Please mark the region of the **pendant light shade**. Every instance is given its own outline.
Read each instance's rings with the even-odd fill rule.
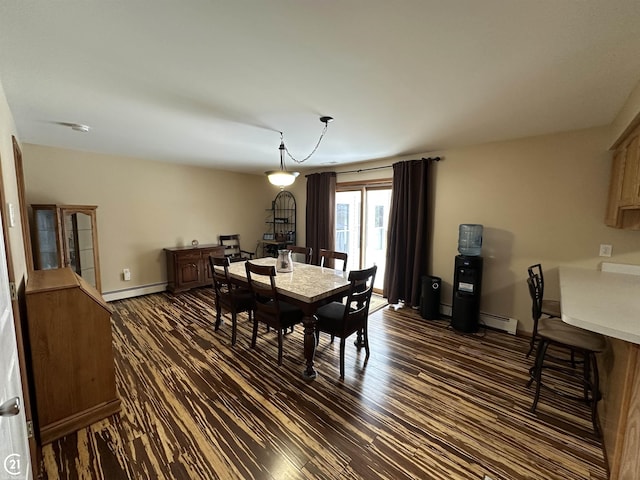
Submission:
[[[275,171],[271,171],[265,172],[267,176],[270,183],[274,185],[282,188],[289,185],[293,184],[296,178],[299,174],[299,172],[290,172],[285,169],[284,162],[284,155],[285,147],[284,142],[282,139],[279,147],[280,153],[280,170]]]
[[[283,187],[293,184],[296,178],[299,174],[299,172],[290,172],[282,170],[277,171],[272,171],[266,172],[268,179],[270,183],[276,186]]]
[[[294,161],[300,164],[309,159],[315,152],[319,146],[321,141],[325,134],[329,123],[334,118],[325,116],[320,118],[320,120],[325,126],[316,145],[310,154],[302,160],[295,159],[289,152],[284,143],[283,134],[281,131],[281,142],[279,147],[280,155],[280,170],[269,171],[265,172],[270,183],[283,189],[286,186],[292,185],[300,172],[291,172],[286,170],[284,156],[285,152]]]

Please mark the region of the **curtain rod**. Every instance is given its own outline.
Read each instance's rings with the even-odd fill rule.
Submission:
[[[361,173],[361,172],[377,170],[382,169],[392,168],[392,164],[387,166],[373,167],[355,170],[337,172],[335,172],[339,174],[356,173]],[[439,157],[426,157],[428,158],[423,157],[421,160],[433,161],[437,162],[441,160],[441,157],[437,156]]]

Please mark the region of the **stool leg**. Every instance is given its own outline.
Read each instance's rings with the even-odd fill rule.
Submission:
[[[601,396],[599,388],[599,376],[596,356],[591,351],[588,355],[589,359],[593,362],[593,370],[592,399],[592,421],[594,429],[596,436],[600,437],[600,430],[598,425],[597,412],[597,403],[600,399]]]
[[[530,410],[533,413],[535,413],[540,394],[542,369],[543,368],[544,358],[546,354],[546,351],[549,345],[549,341],[545,339],[540,341],[538,347],[534,375],[535,375],[536,389],[534,400]]]
[[[583,382],[583,391],[584,399],[587,404],[590,404],[590,400],[589,395],[592,387],[591,378],[591,360],[592,356],[590,352],[584,352],[583,357],[584,357],[583,374],[584,379]]]
[[[528,358],[532,352],[535,346],[535,343],[536,335],[534,334],[533,333],[530,342],[529,349],[526,355],[526,358]]]

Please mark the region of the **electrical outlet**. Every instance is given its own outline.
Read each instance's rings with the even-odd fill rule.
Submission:
[[[126,281],[130,281],[131,279],[131,273],[129,269],[128,268],[124,268],[126,269],[123,269],[123,279]]]
[[[612,253],[612,245],[608,244],[602,244],[600,245],[599,256],[602,257],[611,257]]]

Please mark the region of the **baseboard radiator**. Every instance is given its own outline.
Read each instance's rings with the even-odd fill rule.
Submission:
[[[516,335],[517,330],[518,320],[513,318],[506,317],[480,311],[479,320],[480,325],[509,333],[509,334]],[[440,311],[443,316],[450,317],[452,308],[451,305],[441,304]]]
[[[103,293],[104,300],[108,302],[145,295],[153,293],[157,293],[165,291],[167,287],[167,282],[141,286]]]

